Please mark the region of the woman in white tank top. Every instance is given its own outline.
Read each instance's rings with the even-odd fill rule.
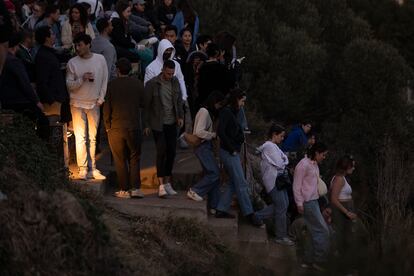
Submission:
[[[344,256],[352,252],[346,252],[346,250],[349,246],[352,238],[352,228],[353,222],[357,217],[354,211],[352,196],[352,189],[345,177],[353,173],[355,166],[355,162],[351,156],[344,156],[337,161],[334,177],[332,179],[330,189],[330,200],[332,208],[332,226],[335,232],[336,248],[341,255]],[[344,258],[348,260],[350,258]]]

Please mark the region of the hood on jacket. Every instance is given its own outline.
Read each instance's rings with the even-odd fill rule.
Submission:
[[[255,154],[258,155],[262,153],[264,149],[264,147],[269,143],[273,143],[271,142],[267,141],[265,142],[260,146],[255,148]]]
[[[162,39],[159,44],[158,47],[156,60],[162,64],[163,64],[163,55],[165,51],[169,48],[173,48],[172,54],[171,55],[170,60],[172,60],[175,55],[176,51],[174,47],[170,41],[166,39]]]

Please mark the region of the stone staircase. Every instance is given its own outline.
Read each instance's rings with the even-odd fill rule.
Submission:
[[[218,219],[208,214],[206,201],[196,202],[187,198],[186,191],[200,176],[202,172],[201,166],[191,150],[177,150],[175,167],[173,172],[174,186],[178,191],[178,195],[162,199],[157,196],[157,184],[155,164],[155,146],[152,139],[145,138],[142,146],[141,173],[142,189],[145,195],[144,199],[120,199],[113,196],[113,192],[116,191],[116,177],[110,154],[109,147],[105,146],[102,151],[97,157],[97,166],[107,177],[105,181],[94,180],[82,181],[76,179],[76,165],[70,164],[73,182],[84,186],[88,189],[102,195],[106,206],[124,214],[135,216],[147,216],[154,217],[175,216],[195,219],[208,227],[234,252],[241,255],[253,264],[259,263],[264,267],[273,271],[278,275],[294,275],[286,265],[276,267],[274,263],[291,263],[296,257],[294,247],[281,247],[269,240],[266,229],[254,227],[247,223],[237,215],[238,211],[234,208],[231,212],[236,215],[236,219]]]

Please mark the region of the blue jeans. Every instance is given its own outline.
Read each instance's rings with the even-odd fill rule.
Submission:
[[[241,211],[244,216],[249,215],[253,213],[253,208],[250,200],[247,182],[244,176],[243,168],[242,168],[240,156],[239,154],[233,155],[226,151],[220,148],[220,156],[226,170],[230,177],[229,184],[224,192],[221,196],[217,209],[218,210],[223,212],[227,212],[230,208],[233,194],[236,193]]]
[[[198,181],[191,189],[195,192],[202,197],[208,194],[208,207],[216,210],[220,196],[219,183],[220,185],[220,171],[216,159],[214,155],[212,143],[211,141],[206,141],[201,144],[195,149],[195,154],[199,160],[202,166],[204,173],[203,178]]]
[[[286,215],[288,206],[289,205],[289,201],[286,189],[279,190],[275,187],[268,193],[271,197],[273,204],[271,204],[259,211],[255,213],[259,218],[263,220],[263,219],[274,218],[275,224],[275,234],[277,239],[279,239],[287,237],[287,219]]]
[[[330,244],[329,243],[329,229],[323,217],[317,200],[311,200],[303,204],[304,210],[304,220],[311,238],[311,243],[305,249],[305,261],[310,263],[315,262],[326,262]]]

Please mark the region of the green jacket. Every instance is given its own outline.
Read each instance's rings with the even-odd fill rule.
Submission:
[[[149,128],[156,131],[163,131],[163,107],[160,95],[161,79],[161,74],[154,78],[150,80],[146,83],[144,97],[145,101],[144,116],[144,124],[145,128]],[[183,119],[184,115],[183,106],[182,94],[180,88],[179,82],[177,78],[173,76],[172,83],[172,87],[174,110],[176,119]]]

